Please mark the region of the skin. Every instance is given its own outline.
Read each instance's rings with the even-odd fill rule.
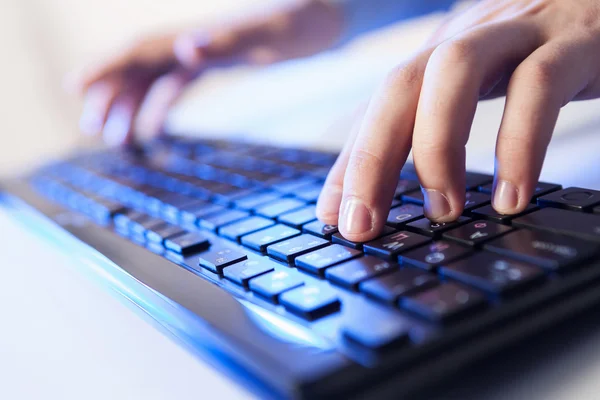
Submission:
[[[373,96],[363,117],[359,120],[327,179],[317,205],[317,216],[325,223],[336,225],[345,237],[354,241],[366,241],[375,238],[383,227],[391,204],[396,180],[411,150],[424,195],[426,216],[436,222],[450,222],[461,216],[465,199],[465,149],[478,100],[506,96],[505,108],[497,139],[493,207],[502,214],[521,213],[531,198],[561,108],[571,101],[600,97],[600,0],[482,0],[470,8],[447,19],[421,51],[394,69]],[[158,132],[168,109],[186,85],[206,68],[236,63],[265,64],[316,53],[330,47],[342,32],[343,22],[340,11],[313,0],[291,3],[266,15],[232,23],[225,27],[147,39],[82,74],[74,80],[74,87],[86,96],[81,128],[90,134],[101,133],[110,144],[132,141],[133,133]]]

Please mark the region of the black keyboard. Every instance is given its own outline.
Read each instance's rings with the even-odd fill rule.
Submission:
[[[490,205],[491,175],[468,173],[464,216],[452,223],[432,223],[423,217],[423,200],[414,169],[408,164],[395,184],[396,191],[385,229],[377,239],[362,244],[346,240],[334,226],[324,225],[315,218],[315,204],[328,171],[335,160],[336,154],[215,140],[191,140],[166,137],[146,145],[142,151],[122,149],[93,152],[42,168],[26,179],[3,184],[3,202],[21,213],[35,210],[51,220],[48,231],[63,247],[92,246],[84,249],[103,268],[84,267],[134,303],[191,350],[216,362],[254,391],[266,397],[299,398],[357,397],[396,398],[410,395],[465,366],[568,318],[575,312],[600,303],[600,192],[540,182],[528,208],[519,216],[498,215]]]

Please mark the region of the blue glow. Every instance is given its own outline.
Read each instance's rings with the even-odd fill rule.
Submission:
[[[238,299],[239,302],[247,308],[251,313],[250,315],[255,322],[269,334],[281,340],[286,342],[319,349],[323,351],[330,350],[334,350],[334,345],[311,331],[280,316],[245,300]]]
[[[181,344],[194,353],[208,355],[208,361],[216,361],[215,367],[222,369],[224,373],[232,375],[254,390],[270,397],[274,393],[272,388],[259,381],[221,350],[216,344],[221,338],[200,318],[185,308],[140,282],[103,255],[65,231],[59,229],[56,225],[19,199],[0,193],[0,205],[9,207],[12,215],[27,227],[36,226],[34,232],[39,238],[52,244],[59,251],[65,252],[82,266],[78,271],[92,280],[119,294],[118,299],[123,299],[130,308],[158,323],[158,327],[177,338]],[[304,327],[244,300],[237,299],[257,326],[273,337],[287,343],[298,345],[321,352],[335,349],[333,345]]]

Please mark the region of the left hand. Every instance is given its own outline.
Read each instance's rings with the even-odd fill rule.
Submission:
[[[360,127],[350,138],[329,175],[318,203],[317,214],[324,223],[338,224],[341,233],[351,241],[365,241],[375,238],[384,226],[400,171],[412,147],[414,161],[425,198],[425,215],[436,222],[452,222],[462,214],[465,200],[465,148],[478,100],[506,95],[506,104],[497,140],[493,206],[499,213],[512,214],[522,212],[531,199],[561,107],[571,101],[600,97],[600,0],[483,0],[474,6],[451,19],[441,27],[427,47],[410,60],[394,69],[372,100]]]

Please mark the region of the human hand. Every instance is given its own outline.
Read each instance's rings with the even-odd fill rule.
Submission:
[[[524,210],[532,196],[561,107],[571,101],[600,97],[600,0],[484,0],[444,23],[424,50],[391,72],[383,85],[373,97],[361,125],[351,136],[328,177],[318,203],[317,212],[320,219],[327,224],[338,224],[340,232],[351,241],[365,241],[376,237],[384,226],[400,171],[412,147],[414,162],[425,198],[425,214],[429,219],[439,222],[453,221],[461,215],[465,200],[465,148],[478,100],[506,95],[506,104],[497,139],[493,205],[499,213],[513,214]]]
[[[72,77],[68,83],[73,90],[85,96],[80,125],[83,132],[92,135],[101,133],[108,144],[120,144],[133,141],[135,132],[147,137],[160,132],[168,110],[191,80],[207,68],[243,63],[250,64],[268,64],[283,60],[310,55],[330,47],[340,36],[342,29],[341,12],[319,0],[293,0],[268,11],[215,27],[145,38],[134,43],[119,53]]]

